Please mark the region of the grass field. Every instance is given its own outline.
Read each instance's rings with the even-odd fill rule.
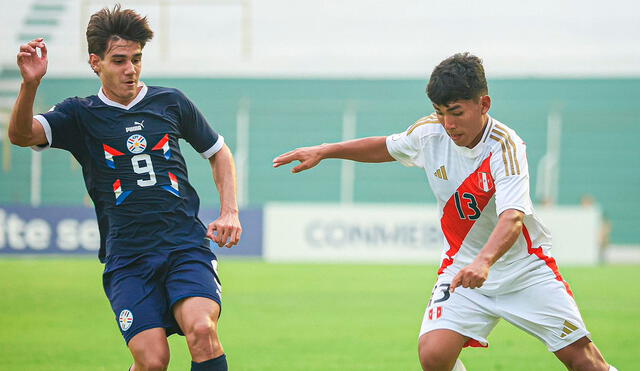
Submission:
[[[417,333],[435,276],[433,266],[293,264],[270,264],[254,261],[227,260],[220,263],[225,296],[220,331],[232,371],[257,370],[419,370],[416,352]],[[0,260],[0,370],[126,370],[131,361],[101,287],[101,266],[95,259],[26,259],[4,258]],[[571,285],[593,338],[610,362],[622,371],[639,369],[640,291],[635,284],[640,280],[640,266],[608,266],[588,268],[565,267],[562,272]],[[490,336],[490,349],[466,349],[461,356],[469,370],[564,370],[562,366],[537,340],[502,321]],[[190,360],[183,337],[171,336],[172,353],[170,370],[188,370]]]

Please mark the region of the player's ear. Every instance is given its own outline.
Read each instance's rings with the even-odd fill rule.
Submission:
[[[480,98],[481,110],[481,112],[482,114],[486,114],[489,110],[491,106],[491,100],[490,96],[486,95],[485,95]]]
[[[93,71],[97,74],[99,74],[100,70],[100,66],[99,61],[100,63],[101,59],[98,55],[92,53],[89,57],[89,63]]]

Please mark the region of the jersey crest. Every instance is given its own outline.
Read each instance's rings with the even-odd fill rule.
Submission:
[[[478,187],[485,192],[488,192],[492,190],[494,186],[493,181],[493,179],[490,173],[486,172],[477,172]]]
[[[127,147],[130,152],[134,154],[138,154],[141,153],[145,150],[147,146],[147,141],[142,135],[136,134],[130,136],[127,140]]]
[[[128,330],[131,326],[133,321],[133,315],[131,311],[127,309],[125,309],[120,312],[119,317],[119,323],[121,328],[123,332]]]

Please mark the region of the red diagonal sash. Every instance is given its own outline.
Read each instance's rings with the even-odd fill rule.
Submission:
[[[441,227],[449,246],[448,250],[446,253],[447,257],[443,260],[438,272],[439,275],[449,266],[453,263],[453,258],[458,252],[465,238],[475,223],[477,219],[470,219],[469,216],[476,214],[469,206],[471,194],[475,200],[476,208],[481,211],[485,208],[491,198],[495,193],[494,181],[491,175],[490,162],[492,154],[490,154],[479,167],[464,180],[445,205],[441,221]],[[490,189],[486,191],[487,183],[491,185]],[[461,213],[465,215],[463,219]]]

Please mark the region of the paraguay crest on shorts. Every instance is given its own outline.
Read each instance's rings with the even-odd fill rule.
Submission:
[[[120,312],[119,319],[119,324],[122,330],[122,331],[126,331],[131,327],[133,320],[133,315],[131,311],[127,309],[125,309]]]
[[[490,173],[484,172],[478,172],[478,184],[479,188],[486,192],[488,192],[492,190],[494,186],[492,177]]]
[[[138,134],[135,134],[130,136],[127,140],[127,147],[130,152],[134,154],[138,154],[144,151],[147,146],[147,144],[146,140],[143,136]]]

